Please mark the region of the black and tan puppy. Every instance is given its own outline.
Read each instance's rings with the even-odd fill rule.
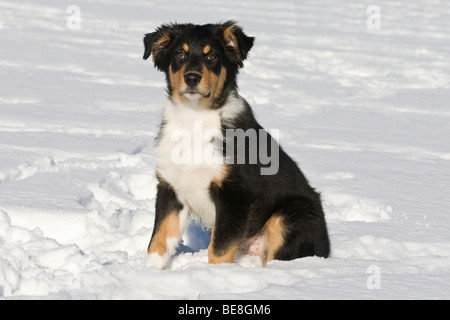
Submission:
[[[237,253],[259,256],[263,265],[273,259],[288,260],[308,256],[328,257],[330,249],[326,224],[319,194],[314,191],[296,164],[281,148],[273,137],[257,123],[248,103],[237,93],[237,75],[254,43],[254,38],[247,36],[239,26],[230,21],[222,24],[195,25],[191,24],[177,24],[163,25],[154,32],[146,35],[144,39],[145,51],[143,58],[147,59],[152,55],[155,66],[166,75],[168,98],[156,143],[156,173],[158,180],[154,230],[148,249],[148,265],[160,268],[166,268],[179,243],[182,234],[191,215],[212,231],[208,254],[209,263],[233,263]]]

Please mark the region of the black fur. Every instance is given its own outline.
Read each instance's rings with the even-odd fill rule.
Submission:
[[[221,189],[214,185],[211,188],[211,194],[217,207],[217,218],[221,227],[216,234],[216,239],[218,254],[226,249],[227,244],[232,240],[242,241],[258,234],[268,219],[275,213],[281,213],[287,226],[285,244],[278,252],[274,258],[281,260],[288,260],[308,256],[314,256],[329,257],[330,248],[326,224],[319,194],[310,186],[307,180],[295,162],[279,147],[279,172],[274,175],[261,175],[260,169],[266,165],[259,163],[250,165],[249,155],[247,151],[245,164],[234,164],[227,180],[223,183]],[[223,130],[240,128],[246,131],[253,128],[257,133],[262,128],[254,117],[249,105],[247,103],[247,108],[231,126],[223,122]],[[267,133],[268,151],[272,143],[278,143]],[[261,137],[258,133],[258,144]]]

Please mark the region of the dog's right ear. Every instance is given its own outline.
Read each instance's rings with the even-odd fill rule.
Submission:
[[[162,71],[166,71],[170,64],[170,57],[167,53],[174,40],[176,36],[176,25],[162,25],[161,27],[157,28],[155,32],[146,34],[144,38],[144,42],[145,50],[143,57],[146,61],[152,54],[155,67]]]

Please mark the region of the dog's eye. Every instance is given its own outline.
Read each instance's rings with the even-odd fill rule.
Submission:
[[[175,58],[176,58],[178,62],[182,62],[186,60],[186,53],[183,51],[179,51],[181,52],[177,52],[175,56]]]
[[[214,54],[210,53],[206,56],[206,61],[210,62],[214,62],[217,58],[218,57]]]

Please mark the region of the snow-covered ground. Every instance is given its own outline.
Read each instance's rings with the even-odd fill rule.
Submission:
[[[111,299],[343,299],[450,298],[450,11],[450,2],[441,0],[392,1],[382,0],[271,1],[267,0],[189,1],[49,0],[0,0],[0,298]],[[248,34],[257,39],[240,77],[240,92],[251,104],[259,120],[267,129],[280,129],[280,142],[299,164],[311,183],[322,193],[332,246],[330,259],[313,257],[286,262],[271,261],[266,268],[253,269],[243,260],[239,264],[207,265],[206,233],[193,224],[169,270],[145,269],[146,249],[153,228],[155,191],[153,143],[165,99],[164,76],[143,59],[142,36],[164,22],[215,22],[236,19]]]

